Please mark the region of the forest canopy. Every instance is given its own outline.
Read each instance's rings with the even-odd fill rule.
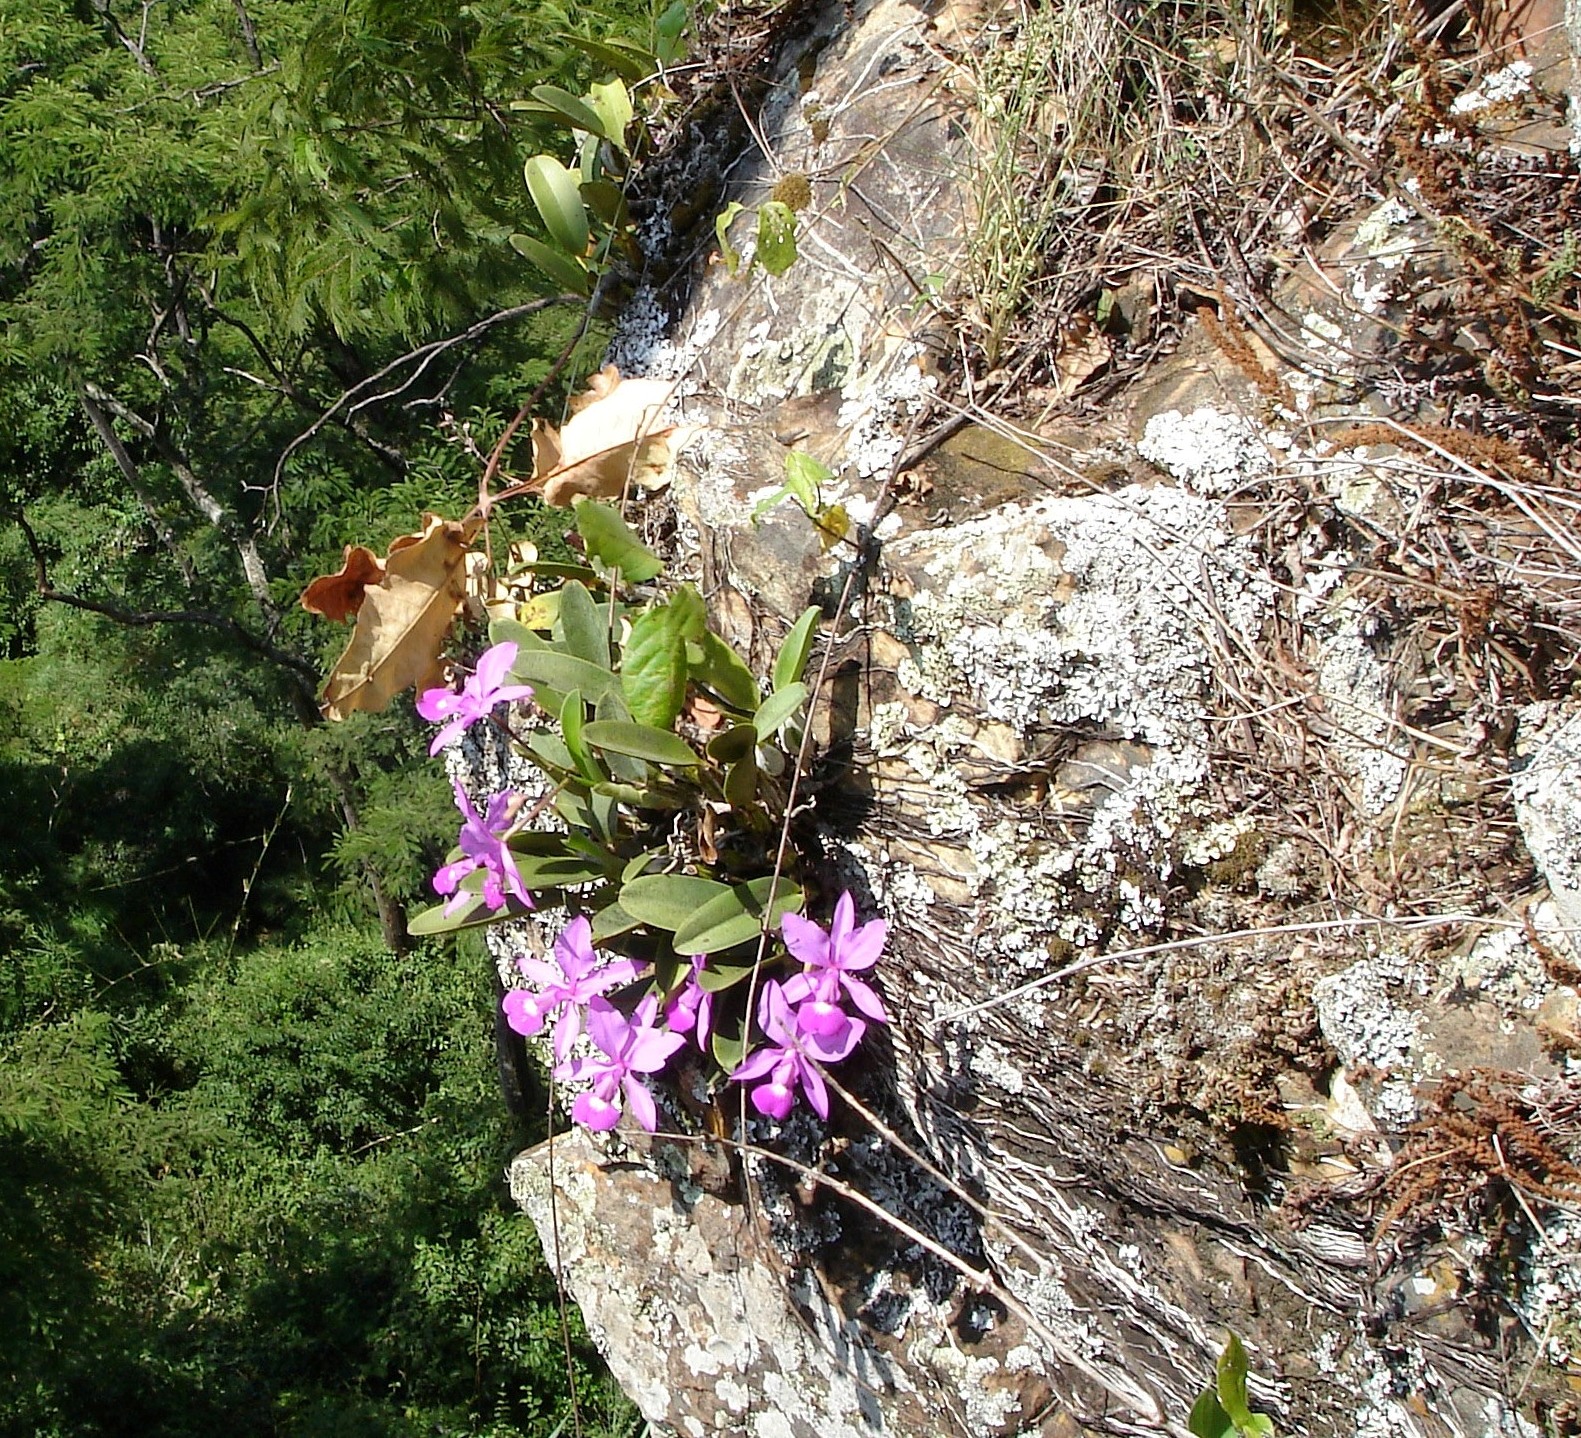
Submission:
[[[515,1142],[494,1078],[491,983],[480,949],[410,941],[403,920],[450,841],[449,797],[420,765],[426,736],[406,705],[329,730],[318,724],[315,682],[342,638],[294,607],[306,578],[334,568],[347,537],[387,541],[424,508],[468,495],[485,451],[583,321],[508,244],[536,224],[521,167],[555,138],[541,118],[511,104],[549,80],[578,89],[601,75],[573,38],[649,35],[647,8],[610,0],[596,10],[484,0],[0,0],[0,766],[13,817],[0,836],[0,1225],[0,1309],[9,1339],[0,1369],[0,1431],[33,1434],[135,1432],[551,1432],[563,1412],[569,1381],[557,1306],[531,1230],[506,1210],[500,1172]]]

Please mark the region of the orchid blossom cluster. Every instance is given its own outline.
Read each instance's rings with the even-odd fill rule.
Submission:
[[[690,1038],[706,1053],[714,995],[701,987],[708,956],[697,956],[678,990],[660,1007],[659,993],[643,995],[628,1020],[606,995],[643,977],[642,968],[630,959],[600,960],[592,944],[590,921],[581,915],[570,922],[553,944],[554,963],[524,955],[516,963],[533,988],[511,990],[502,1001],[507,1023],[523,1036],[536,1036],[552,1018],[556,1079],[590,1084],[573,1102],[572,1118],[592,1130],[610,1130],[620,1118],[622,1097],[633,1118],[650,1133],[657,1127],[655,1099],[639,1076],[659,1073]],[[805,967],[788,980],[768,980],[762,987],[757,1019],[766,1041],[730,1074],[732,1081],[753,1084],[748,1094],[756,1111],[780,1121],[788,1116],[799,1088],[820,1118],[827,1119],[830,1105],[820,1066],[846,1059],[859,1043],[869,1022],[888,1022],[880,998],[858,974],[876,964],[887,934],[882,919],[854,927],[854,901],[848,892],[839,899],[829,931],[797,915],[784,915],[781,931],[787,948]],[[585,1033],[595,1053],[575,1055],[576,1040]],[[846,1000],[868,1017],[847,1013]]]
[[[712,1054],[717,990],[736,981],[727,977],[709,984],[709,956],[697,953],[677,983],[659,984],[647,965],[627,957],[602,958],[594,946],[589,917],[573,917],[553,943],[550,957],[519,956],[516,964],[529,986],[512,990],[503,999],[503,1015],[516,1033],[535,1037],[549,1026],[555,1078],[582,1086],[571,1108],[574,1120],[592,1130],[611,1130],[625,1111],[647,1131],[655,1131],[659,1113],[647,1080],[662,1071],[689,1042],[704,1056]],[[885,1007],[865,976],[880,958],[888,932],[883,919],[856,925],[854,898],[847,892],[838,899],[828,929],[794,912],[783,912],[779,929],[787,958],[799,968],[788,976],[753,976],[756,1044],[749,1040],[728,1079],[746,1086],[754,1110],[777,1121],[787,1118],[800,1093],[822,1120],[830,1113],[822,1067],[846,1059],[872,1024],[889,1022]],[[493,913],[513,898],[528,909],[534,903],[511,849],[523,796],[509,790],[492,798],[481,816],[458,782],[454,792],[463,820],[456,857],[439,869],[432,880],[449,916],[477,898]],[[432,754],[504,703],[533,697],[530,685],[508,683],[519,647],[506,641],[487,650],[460,689],[429,689],[417,701],[420,715],[443,726],[432,743]]]
[[[481,893],[486,907],[493,912],[504,906],[508,894],[530,909],[534,905],[507,842],[523,797],[511,789],[492,796],[484,815],[479,815],[459,781],[453,784],[456,804],[463,818],[458,844],[462,857],[443,865],[433,876],[434,891],[447,898],[446,913],[452,913],[466,904],[473,895],[461,888],[463,880],[479,869],[483,874]],[[499,704],[533,697],[532,687],[505,683],[519,651],[515,643],[503,643],[486,650],[459,693],[447,687],[429,688],[419,696],[416,707],[420,717],[442,724],[429,749],[431,757],[475,722],[489,718]]]

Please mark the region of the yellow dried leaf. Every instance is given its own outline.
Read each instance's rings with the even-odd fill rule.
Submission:
[[[673,388],[665,381],[622,378],[614,365],[607,365],[590,379],[587,390],[571,402],[572,416],[560,432],[539,420],[533,428],[534,480],[540,482],[545,503],[568,508],[578,494],[597,499],[617,499],[630,485],[656,490],[667,482],[675,450],[689,437],[693,427],[659,425],[658,417]]]
[[[381,712],[395,694],[414,686],[423,689],[441,684],[445,675],[440,654],[464,595],[466,558],[473,527],[426,514],[422,531],[393,541],[386,556],[384,580],[365,589],[352,639],[329,673],[321,708],[327,719],[339,720],[356,711]]]

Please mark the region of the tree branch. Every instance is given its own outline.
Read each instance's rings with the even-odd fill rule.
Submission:
[[[357,401],[350,411],[351,415],[373,403],[396,397],[411,387],[439,355],[459,344],[468,343],[496,325],[536,313],[552,305],[566,303],[587,304],[585,296],[557,295],[497,312],[455,335],[422,346],[392,361],[364,380],[343,392],[311,426],[291,441],[282,452],[274,470],[272,485],[277,488],[282,480],[286,464],[295,451],[311,440],[345,407]],[[400,368],[417,361],[417,368],[405,381],[390,390],[359,399]]]
[[[170,554],[189,590],[195,592],[198,588],[198,578],[189,558],[180,548],[174,533],[160,514],[153,496],[144,482],[139,468],[115,433],[109,417],[102,405],[85,389],[80,389],[79,399],[96,432],[147,515],[156,535]]]
[[[37,535],[21,510],[12,510],[8,515],[19,527],[34,561],[37,594],[42,599],[100,615],[125,626],[143,628],[166,624],[199,624],[229,634],[249,649],[312,685],[317,677],[315,668],[301,657],[279,648],[230,617],[213,611],[197,609],[142,611],[56,589],[49,578],[48,561]]]
[[[239,20],[244,47],[255,70],[261,69],[262,63],[255,28],[243,0],[233,0],[233,5]]]
[[[271,628],[278,623],[280,613],[272,598],[266,570],[256,541],[204,484],[181,453],[160,428],[127,406],[103,388],[90,382],[83,387],[89,397],[149,439],[155,450],[176,476],[191,503],[236,549],[249,590]]]

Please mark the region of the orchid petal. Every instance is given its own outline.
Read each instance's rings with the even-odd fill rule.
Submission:
[[[638,1080],[628,1076],[622,1082],[621,1086],[625,1096],[628,1110],[635,1121],[650,1134],[657,1130],[657,1111],[654,1099],[649,1090]]]

